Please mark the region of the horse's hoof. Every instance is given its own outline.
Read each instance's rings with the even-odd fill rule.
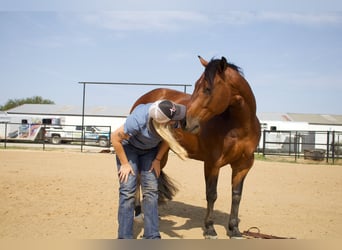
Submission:
[[[230,237],[230,239],[236,240],[240,240],[247,239],[242,236],[232,236],[234,237]]]
[[[205,239],[218,239],[217,233],[216,232],[214,228],[212,226],[211,228],[207,228],[204,234]]]
[[[245,239],[241,233],[238,228],[234,228],[234,229],[228,231],[227,234],[228,235],[230,239]]]
[[[215,240],[219,238],[218,237],[217,235],[205,235],[205,239],[211,240]]]
[[[143,223],[144,221],[144,215],[145,214],[141,213],[140,214],[134,217],[134,221],[138,223]]]

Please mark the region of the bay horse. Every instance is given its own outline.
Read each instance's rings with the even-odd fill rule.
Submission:
[[[231,208],[227,234],[232,238],[242,237],[238,226],[239,222],[238,215],[244,180],[254,161],[254,152],[259,142],[260,136],[260,125],[256,113],[256,103],[254,95],[248,83],[237,66],[228,62],[224,57],[220,59],[213,59],[208,62],[199,56],[201,64],[206,68],[196,83],[192,95],[170,89],[163,88],[155,89],[141,96],[134,104],[132,109],[139,104],[152,102],[162,99],[168,99],[187,106],[186,120],[181,127],[172,129],[172,135],[186,151],[189,158],[204,161],[204,173],[206,188],[207,211],[204,222],[204,238],[218,238],[214,226],[213,216],[214,204],[217,198],[217,185],[220,168],[230,163],[232,170],[231,184],[232,190]],[[164,155],[162,162],[162,167],[166,165],[168,153]],[[162,174],[159,179],[163,178]]]

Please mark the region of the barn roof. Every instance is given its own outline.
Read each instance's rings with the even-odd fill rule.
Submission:
[[[342,115],[324,114],[314,114],[292,113],[260,113],[259,112],[258,117],[261,121],[281,121],[302,122],[306,122],[310,124],[317,124],[336,125],[342,125]]]
[[[342,115],[321,114],[304,114],[292,113],[288,113],[289,116],[292,120],[300,122],[308,122],[311,124],[323,124],[338,125],[342,125]]]
[[[258,113],[257,115],[260,120],[265,121],[291,121],[291,119],[286,115],[288,114],[282,113]]]
[[[319,124],[338,125],[342,125],[342,115],[324,114],[315,114],[293,113],[269,113],[258,113],[258,118],[262,121],[278,121],[301,122],[306,122],[310,124]],[[42,115],[76,116],[82,114],[82,107],[80,106],[67,105],[45,104],[25,104],[12,109],[11,109],[6,112],[9,114]],[[91,107],[85,107],[85,116],[96,116],[119,117],[126,117],[129,113],[130,107],[119,107],[97,106]]]
[[[80,106],[65,105],[47,104],[25,104],[12,109],[7,111],[8,114],[14,114],[37,115],[56,115],[73,116],[82,115],[82,107]],[[129,108],[121,107],[96,106],[95,106],[93,107],[85,107],[85,116],[98,116],[119,117],[126,117],[129,113]]]

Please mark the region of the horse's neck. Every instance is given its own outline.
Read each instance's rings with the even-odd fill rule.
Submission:
[[[229,106],[235,107],[240,110],[238,111],[244,111],[250,113],[251,116],[255,115],[256,111],[256,104],[255,97],[249,84],[246,80],[245,78],[240,75],[239,75],[231,86],[231,91],[232,95],[231,100]]]
[[[236,92],[232,97],[229,105],[225,111],[224,113],[229,116],[229,119],[233,119],[239,121],[244,122],[255,118],[256,112],[256,106],[254,96],[249,92]]]

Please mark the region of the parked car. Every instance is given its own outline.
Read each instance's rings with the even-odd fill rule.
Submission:
[[[82,142],[82,126],[54,126],[52,127],[46,127],[45,132],[45,136],[46,140],[53,144],[59,144],[63,142]],[[110,139],[110,132],[102,130],[95,126],[84,126],[84,142],[92,142],[97,144],[102,147],[108,147]]]

